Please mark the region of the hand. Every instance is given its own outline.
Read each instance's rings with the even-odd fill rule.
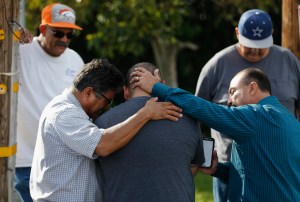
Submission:
[[[147,115],[149,115],[151,120],[170,119],[168,120],[176,121],[182,116],[181,111],[182,113],[182,109],[176,106],[170,102],[157,102],[158,98],[150,98],[152,99],[148,100],[146,104],[143,108],[143,110],[145,110]]]
[[[30,31],[29,31],[26,29],[21,29],[20,31],[21,35],[19,40],[21,44],[30,43],[32,42],[33,36]]]
[[[138,87],[142,88],[142,89],[151,94],[154,84],[158,82],[161,82],[161,79],[158,74],[159,70],[157,68],[154,72],[154,76],[148,71],[143,68],[139,67],[137,67],[134,72],[131,73],[131,78],[130,83],[131,83],[133,88]]]
[[[200,167],[199,166],[198,171],[200,171],[205,174],[211,175],[215,173],[217,169],[218,161],[217,151],[215,149],[213,152],[212,158],[213,158],[212,162],[212,166],[210,168],[206,168]]]

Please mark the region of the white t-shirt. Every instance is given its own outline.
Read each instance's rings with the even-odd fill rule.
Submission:
[[[17,123],[17,144],[16,167],[31,167],[35,145],[39,120],[41,114],[44,108],[52,98],[62,93],[64,89],[71,86],[75,76],[82,67],[84,63],[81,57],[74,51],[68,48],[67,48],[63,54],[58,57],[52,57],[45,52],[39,44],[35,36],[31,44],[20,45],[21,72],[20,77],[20,86],[18,96]]]

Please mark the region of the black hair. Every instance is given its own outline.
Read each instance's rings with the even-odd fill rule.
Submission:
[[[73,82],[73,87],[78,90],[81,91],[88,87],[92,87],[95,92],[100,93],[105,93],[110,90],[111,90],[117,93],[121,91],[124,83],[124,78],[122,73],[113,65],[108,61],[110,60],[99,58],[101,59],[94,59],[90,62],[84,65],[80,72],[78,73]]]

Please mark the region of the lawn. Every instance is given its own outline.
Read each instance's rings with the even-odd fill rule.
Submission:
[[[195,189],[196,193],[195,200],[197,202],[213,202],[212,185],[212,177],[208,175],[205,175],[199,172],[198,173],[195,178]]]

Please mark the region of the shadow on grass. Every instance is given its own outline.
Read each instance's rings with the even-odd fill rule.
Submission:
[[[212,185],[212,177],[208,175],[203,174],[199,172],[194,179],[195,183],[195,193],[196,191],[195,200],[197,202],[213,202]]]

